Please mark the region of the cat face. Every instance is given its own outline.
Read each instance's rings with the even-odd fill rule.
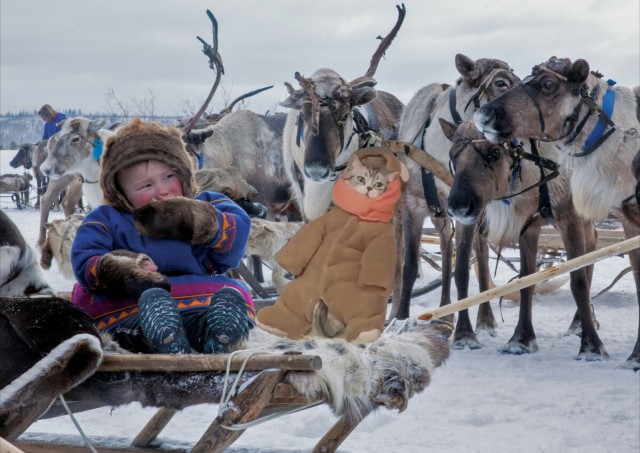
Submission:
[[[359,193],[370,198],[375,198],[381,195],[387,190],[388,184],[398,176],[399,172],[391,172],[383,168],[378,168],[366,166],[359,159],[355,155],[345,172],[344,179],[347,184]]]

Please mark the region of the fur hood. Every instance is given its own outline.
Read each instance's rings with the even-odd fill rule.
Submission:
[[[190,198],[196,195],[197,189],[194,175],[195,171],[195,162],[187,152],[182,139],[182,134],[177,128],[170,126],[165,126],[159,123],[145,122],[137,118],[120,129],[106,141],[104,154],[101,161],[101,170],[100,183],[106,203],[120,210],[127,212],[132,212],[133,208],[116,182],[116,176],[119,171],[131,165],[148,160],[156,160],[166,164],[175,170],[182,181],[184,196]]]

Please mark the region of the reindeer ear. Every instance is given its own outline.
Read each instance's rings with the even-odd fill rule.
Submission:
[[[582,59],[578,59],[572,64],[567,73],[567,78],[569,82],[576,83],[580,83],[584,82],[587,78],[589,74],[589,66],[588,62]]]
[[[455,59],[455,64],[456,68],[461,76],[467,80],[471,80],[475,79],[476,75],[471,74],[474,70],[476,66],[476,62],[465,55],[461,54],[456,54]]]
[[[297,90],[293,89],[292,85],[285,81],[285,85],[288,91],[289,95],[285,100],[279,103],[279,105],[286,108],[290,108],[298,110],[302,109],[301,108],[301,101],[304,91],[302,90]]]
[[[404,163],[400,162],[400,178],[402,182],[406,183],[409,179],[409,172],[407,167],[406,167]]]
[[[456,124],[450,122],[443,118],[439,118],[439,121],[443,132],[446,137],[452,142],[453,142],[453,138],[458,127]]]
[[[362,105],[366,104],[370,102],[377,96],[377,92],[374,87],[377,82],[373,79],[369,79],[352,86],[352,92],[350,102],[352,106]]]

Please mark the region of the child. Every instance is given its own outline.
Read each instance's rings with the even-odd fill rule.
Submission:
[[[237,267],[243,257],[251,225],[250,217],[237,205],[220,193],[203,192],[193,198],[197,190],[194,177],[194,163],[186,151],[178,129],[135,119],[107,140],[101,162],[100,182],[106,204],[99,206],[88,215],[78,229],[72,248],[72,264],[78,282],[73,289],[72,302],[91,315],[100,331],[109,332],[120,345],[131,352],[156,353],[227,352],[248,335],[248,329],[254,325],[254,305],[244,283],[222,275],[226,270]]]

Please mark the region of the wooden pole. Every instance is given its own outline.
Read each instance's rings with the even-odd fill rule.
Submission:
[[[640,235],[618,243],[589,253],[560,264],[556,265],[513,281],[504,285],[488,290],[478,294],[435,309],[419,315],[417,319],[424,320],[437,319],[485,302],[490,300],[511,293],[513,291],[528,287],[556,276],[582,268],[602,259],[615,255],[619,255],[640,247]]]
[[[186,372],[207,371],[226,371],[228,355],[186,354],[182,355],[170,354],[118,354],[112,355],[106,354],[104,358],[102,364],[98,370],[103,372],[126,371],[159,371],[163,372],[174,371]],[[320,356],[296,354],[275,354],[258,354],[249,358],[245,367],[245,371],[260,371],[265,369],[274,368],[284,370],[297,370],[310,371],[322,369],[322,362]],[[230,371],[238,371],[247,355],[237,354],[232,357]]]
[[[0,453],[25,453],[20,449],[7,441],[1,437],[0,438]]]

